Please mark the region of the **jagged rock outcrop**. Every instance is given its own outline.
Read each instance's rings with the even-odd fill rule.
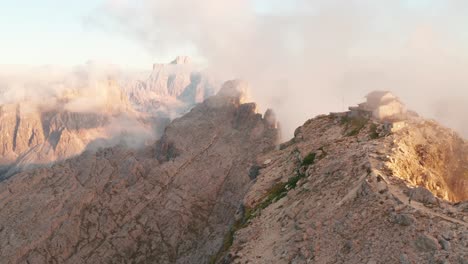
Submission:
[[[442,127],[432,121],[423,121],[419,123],[411,124],[402,131],[395,138],[395,147],[391,155],[391,163],[388,165],[394,174],[408,182],[414,186],[422,186],[433,192],[436,197],[455,202],[468,200],[468,142],[467,142],[451,130]]]
[[[83,106],[87,106],[90,102],[83,98],[78,91],[67,93],[55,99],[55,105],[43,105],[39,103],[27,100],[0,106],[0,180],[9,177],[20,170],[41,165],[45,165],[80,154],[93,141],[100,138],[110,138],[109,131],[113,127],[113,122],[122,115],[131,116],[136,120],[139,116],[130,106],[126,97],[118,86],[111,82],[108,82],[99,87],[105,95],[98,104],[94,104],[93,108],[82,111]],[[142,127],[147,125],[141,123]]]
[[[294,139],[275,150],[259,157],[255,183],[246,195],[230,234],[225,239],[227,245],[213,258],[213,263],[466,263],[468,259],[468,207],[466,181],[467,164],[466,141],[432,122],[414,122],[410,120],[404,129],[389,134],[384,131],[383,125],[368,119],[350,118],[345,114],[332,114],[310,120],[296,130]],[[465,201],[454,204],[449,201]]]
[[[216,86],[212,80],[202,73],[195,70],[189,57],[183,56],[178,56],[175,60],[168,64],[153,64],[153,70],[147,80],[139,81],[132,85],[125,87],[125,90],[134,107],[141,111],[148,112],[166,111],[167,108],[175,109],[183,112],[194,104],[199,103],[216,93]]]
[[[154,146],[139,150],[117,147],[104,149],[96,153],[86,152],[79,156],[52,166],[20,173],[0,184],[0,245],[0,254],[4,263],[179,263],[206,263],[219,249],[245,193],[251,183],[248,172],[258,154],[275,147],[277,130],[257,112],[253,104],[241,104],[240,98],[222,92],[217,96],[211,97],[182,117],[175,120],[166,128],[164,135]]]
[[[60,89],[43,103],[33,97],[0,106],[0,180],[7,178],[21,170],[46,165],[78,155],[86,149],[95,149],[124,142],[135,144],[132,139],[136,137],[143,138],[139,141],[153,140],[159,137],[168,123],[173,119],[187,112],[195,104],[214,94],[216,89],[210,80],[202,74],[193,70],[188,57],[180,56],[169,64],[156,64],[147,81],[139,81],[132,79],[122,82],[109,77],[105,80],[79,83],[76,88],[72,82],[59,83]],[[87,85],[95,85],[92,90],[97,94],[89,95]],[[92,73],[87,73],[80,77],[92,79]]]
[[[292,140],[277,146],[278,126],[274,113],[269,109],[263,117],[256,113],[256,104],[244,103],[242,89],[247,85],[239,80],[225,83],[217,95],[209,98],[169,125],[160,140],[143,149],[132,149],[119,146],[86,153],[48,168],[42,168],[20,173],[0,184],[0,255],[5,263],[298,263],[464,263],[468,260],[468,248],[467,153],[467,142],[449,130],[413,115],[397,121],[379,120],[365,114],[338,113],[316,117],[297,129]]]
[[[3,177],[9,176],[15,170],[29,166],[45,164],[58,160],[64,159],[81,153],[90,142],[100,136],[104,135],[103,131],[106,124],[108,123],[110,116],[106,115],[79,113],[73,113],[65,111],[61,111],[41,112],[40,110],[28,111],[26,103],[20,103],[18,104],[1,106],[0,115],[0,146],[1,163],[4,169]]]

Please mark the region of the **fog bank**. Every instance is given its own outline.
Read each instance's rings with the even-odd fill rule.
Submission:
[[[212,74],[221,79],[243,78],[251,83],[253,97],[263,108],[274,107],[287,136],[308,118],[324,113],[343,110],[348,106],[362,101],[365,94],[373,90],[389,90],[394,92],[412,109],[429,118],[434,118],[468,137],[468,67],[467,36],[463,27],[467,22],[468,4],[462,0],[435,1],[307,0],[285,1],[268,1],[240,0],[236,1],[194,0],[106,0],[98,10],[86,19],[86,23],[97,26],[103,30],[117,31],[141,41],[143,47],[147,48],[153,56],[174,56],[182,51],[204,64]]]

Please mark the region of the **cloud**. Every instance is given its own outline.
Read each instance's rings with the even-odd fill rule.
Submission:
[[[241,0],[237,1],[193,0],[145,0],[141,1],[109,0],[92,17],[95,22],[106,25],[135,38],[156,55],[178,52],[185,47],[191,47],[191,55],[204,61],[211,73],[223,79],[243,78],[252,83],[254,99],[262,106],[274,108],[288,135],[308,118],[325,112],[343,110],[344,106],[358,103],[367,92],[378,89],[393,90],[413,109],[428,117],[432,117],[468,136],[465,114],[468,110],[468,71],[467,36],[462,26],[468,22],[465,15],[468,7],[463,1],[426,1],[424,5],[418,1],[296,0],[269,5],[267,1]]]
[[[70,116],[80,129],[87,130],[87,133],[78,133],[87,140],[85,135],[92,135],[96,137],[104,137],[90,145],[89,149],[120,144],[132,147],[141,147],[150,140],[159,137],[157,129],[160,123],[150,123],[151,116],[135,111],[130,104],[123,88],[126,85],[131,85],[140,77],[140,73],[128,71],[123,72],[117,66],[88,62],[87,64],[73,67],[62,67],[48,66],[38,67],[16,66],[0,66],[0,106],[7,104],[21,104],[21,113],[28,112],[57,112],[66,111],[79,114]],[[99,122],[94,123],[90,117],[97,116],[105,117],[108,122],[102,127],[94,127],[103,125]]]
[[[0,104],[12,104],[20,102],[26,102],[31,106],[35,106],[41,108],[55,108],[60,107],[72,112],[98,112],[119,110],[112,106],[114,102],[117,107],[125,102],[115,102],[122,99],[122,90],[118,85],[135,80],[134,72],[124,72],[115,66],[88,62],[87,64],[73,67],[41,66],[32,67],[24,66],[8,66],[4,65],[0,66]]]

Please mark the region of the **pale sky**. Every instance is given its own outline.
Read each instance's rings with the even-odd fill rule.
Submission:
[[[159,55],[164,58],[153,58],[154,55],[133,38],[124,36],[116,30],[97,28],[87,23],[88,18],[96,13],[104,1],[100,0],[0,0],[0,64],[7,65],[11,64],[28,65],[53,65],[70,66],[82,64],[90,60],[145,69],[151,68],[152,63],[156,60],[169,60],[169,56]],[[271,1],[273,5],[264,0],[259,0],[257,6],[260,11],[267,12],[278,5],[276,0]]]
[[[136,40],[110,28],[102,29],[86,22],[90,16],[95,15],[103,0],[0,0],[0,64],[43,65],[73,65],[82,64],[89,60],[145,69],[157,60],[168,60],[172,54],[153,54]],[[409,10],[417,10],[427,16],[439,16],[447,2],[455,2],[460,0],[394,0],[404,3]],[[264,13],[275,12],[279,14],[291,12],[295,0],[288,1],[272,0],[255,0],[256,9],[258,13]],[[452,23],[451,28],[462,38],[467,38],[467,33],[465,29],[468,19]],[[388,25],[383,24],[379,25],[384,31],[386,26],[392,25],[393,21],[388,20]]]
[[[426,116],[436,118],[468,136],[467,100],[468,93],[468,0],[0,0],[0,69],[12,69],[11,65],[42,65],[69,66],[82,65],[91,60],[99,63],[117,65],[124,69],[150,70],[155,62],[161,63],[168,62],[178,55],[193,56],[221,80],[236,78],[246,79],[254,86],[253,97],[259,104],[276,109],[281,122],[292,131],[307,118],[328,111],[337,111],[360,101],[367,92],[378,89],[392,90],[406,102],[408,106]]]
[[[86,17],[93,13],[100,4],[100,0],[81,0],[77,1],[67,0],[0,0],[0,31],[1,35],[0,46],[0,64],[16,64],[39,65],[49,64],[56,65],[73,65],[82,64],[89,60],[99,61],[134,67],[150,68],[153,61],[150,54],[138,43],[131,38],[126,38],[122,35],[115,32],[104,31],[98,28],[93,28],[86,24]]]

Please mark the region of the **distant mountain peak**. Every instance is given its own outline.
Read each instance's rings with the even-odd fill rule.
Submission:
[[[191,62],[191,58],[188,56],[178,56],[170,63],[173,64],[190,64]]]

